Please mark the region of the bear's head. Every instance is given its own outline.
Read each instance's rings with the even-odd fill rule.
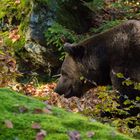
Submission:
[[[82,93],[81,88],[82,90],[82,81],[80,79],[80,73],[77,67],[76,63],[73,59],[72,57],[68,56],[67,55],[62,65],[61,70],[61,75],[57,84],[57,86],[55,90],[55,92],[56,92],[61,95],[62,95],[63,93],[66,98],[71,98],[69,97],[75,96],[80,97],[80,96]]]
[[[69,54],[66,56],[61,68],[61,75],[57,84],[55,91],[56,92],[61,95],[64,94],[64,97],[69,98],[73,96],[80,97],[82,96],[85,91],[89,89],[89,87],[93,86],[93,84],[88,81],[85,82],[85,80],[83,76],[84,70],[85,72],[85,67],[83,67],[81,62],[82,58],[84,55],[84,51],[85,51],[83,46],[81,46],[73,44],[66,43],[64,46],[64,50]]]
[[[57,86],[55,90],[57,93],[61,95],[64,94],[64,97],[68,98],[74,96],[80,97],[81,96],[88,90],[96,85],[105,85],[110,83],[110,69],[109,65],[106,50],[104,46],[105,45],[99,44],[101,43],[93,45],[90,43],[85,43],[72,44],[66,43],[64,46],[64,50],[69,54],[66,56],[61,68],[61,76],[58,82]]]

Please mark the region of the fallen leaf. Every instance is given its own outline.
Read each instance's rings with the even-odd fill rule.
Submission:
[[[36,138],[36,140],[44,140],[44,139],[47,134],[45,130],[41,130],[41,131],[37,133]]]
[[[24,113],[28,111],[28,108],[24,106],[20,106],[19,108],[19,112],[22,113]]]
[[[0,46],[3,44],[3,40],[4,39],[0,38]]]
[[[4,121],[7,128],[13,128],[13,124],[10,120],[6,120]]]
[[[15,3],[16,4],[20,4],[20,0],[16,0]]]
[[[41,129],[41,125],[38,123],[33,123],[32,126],[33,129]]]
[[[34,109],[33,113],[38,114],[39,114],[43,113],[43,109],[37,108],[35,109]]]
[[[70,139],[68,140],[80,140],[80,133],[77,131],[72,131],[68,132],[68,134]]]
[[[80,111],[79,110],[78,108],[74,108],[73,111],[74,112],[76,113]]]
[[[43,112],[48,114],[52,114],[52,111],[48,110],[50,109],[44,108],[43,107]]]
[[[45,107],[51,111],[52,110],[52,106],[50,105],[48,105]]]
[[[89,138],[93,138],[95,134],[95,132],[89,131],[91,132],[87,132],[87,137]]]
[[[19,40],[20,39],[20,35],[14,35],[12,39],[12,41],[13,43]]]
[[[15,29],[14,28],[11,32],[10,30],[9,37],[8,38],[12,40],[13,43],[19,40],[21,36],[18,34],[18,28]]]

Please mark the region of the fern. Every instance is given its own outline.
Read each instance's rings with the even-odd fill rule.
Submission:
[[[75,33],[68,29],[67,29],[61,25],[57,23],[55,23],[45,32],[46,42],[47,40],[47,45],[50,46],[50,45],[55,46],[60,53],[60,60],[63,60],[65,54],[63,50],[63,45],[65,41],[74,42],[77,40],[77,37]]]

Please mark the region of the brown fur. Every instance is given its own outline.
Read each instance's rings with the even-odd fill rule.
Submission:
[[[123,23],[107,31],[91,37],[87,39],[76,44],[72,44],[66,43],[64,48],[68,54],[66,57],[62,66],[60,79],[56,88],[56,92],[60,94],[64,94],[65,97],[77,96],[80,97],[83,93],[86,86],[86,90],[90,89],[90,88],[95,85],[91,82],[97,83],[97,85],[106,85],[111,83],[115,89],[119,91],[123,99],[124,95],[126,95],[131,99],[135,99],[137,95],[140,96],[140,91],[136,90],[132,87],[123,86],[122,83],[123,79],[118,78],[116,75],[118,73],[122,73],[126,78],[130,78],[133,81],[140,83],[140,21],[135,20],[131,20]],[[88,79],[86,84],[79,78],[82,76],[86,78],[84,79]]]

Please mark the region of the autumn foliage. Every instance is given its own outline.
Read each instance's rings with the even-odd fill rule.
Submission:
[[[12,43],[13,43],[19,40],[20,38],[20,36],[18,32],[19,32],[18,29],[18,28],[14,29],[9,32],[9,37],[7,38],[11,39]]]
[[[13,56],[10,52],[10,48],[6,46],[0,46],[0,87],[6,86],[12,83],[15,79],[18,74],[17,68],[16,65],[16,61]]]

